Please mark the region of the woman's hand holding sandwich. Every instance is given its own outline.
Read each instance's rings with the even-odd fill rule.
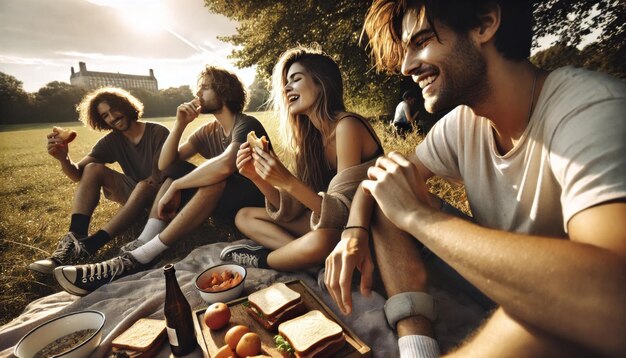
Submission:
[[[288,191],[291,185],[298,180],[282,163],[273,153],[263,151],[255,147],[252,154],[253,155],[256,172],[261,178],[270,184],[275,187],[282,188]]]
[[[253,148],[251,147],[249,142],[244,142],[240,147],[237,153],[236,164],[238,170],[240,174],[254,182],[262,180],[258,173],[256,172],[252,155]]]
[[[325,275],[324,280],[331,296],[341,310],[345,314],[350,314],[352,310],[351,284],[354,271],[357,268],[361,273],[361,277],[360,290],[362,295],[367,296],[371,293],[372,281],[374,267],[369,246],[369,236],[367,231],[361,228],[355,227],[343,231],[342,238],[326,260],[325,267]]]

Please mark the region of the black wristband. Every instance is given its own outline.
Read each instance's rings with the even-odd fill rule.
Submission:
[[[353,226],[344,226],[343,230],[354,229],[360,229],[365,230],[368,234],[370,233],[369,229],[363,226],[355,225]]]

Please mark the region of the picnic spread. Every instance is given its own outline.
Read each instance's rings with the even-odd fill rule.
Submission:
[[[22,337],[32,329],[54,317],[81,310],[95,310],[104,313],[106,317],[101,343],[91,357],[106,357],[110,354],[112,341],[142,318],[164,319],[163,308],[165,297],[165,281],[162,267],[157,267],[112,282],[83,297],[72,296],[64,291],[33,301],[21,315],[0,328],[0,357],[12,357],[14,347]],[[397,338],[392,330],[387,326],[383,310],[385,298],[374,291],[367,299],[358,292],[358,284],[353,284],[353,313],[347,317],[341,314],[329,295],[318,282],[318,278],[306,273],[289,273],[266,269],[249,268],[242,297],[278,282],[300,281],[350,330],[370,348],[372,357],[389,357],[398,356]],[[435,324],[435,329],[440,346],[444,352],[455,346],[485,318],[485,312],[477,304],[467,297],[441,289],[436,282],[432,282],[431,294],[435,297],[439,316]],[[219,253],[228,243],[223,242],[198,247],[174,265],[180,287],[194,311],[208,307],[194,286],[196,276],[207,268],[220,263]],[[170,356],[170,347],[166,342],[157,356]],[[234,243],[251,244],[250,240],[242,240]],[[202,357],[202,351],[198,349],[194,354]]]

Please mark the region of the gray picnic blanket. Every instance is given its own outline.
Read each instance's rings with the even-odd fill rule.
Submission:
[[[12,356],[13,350],[20,338],[33,328],[52,318],[71,312],[88,309],[102,311],[106,317],[102,342],[92,357],[106,357],[110,352],[112,340],[128,328],[138,319],[144,317],[163,319],[163,307],[165,292],[165,279],[161,268],[156,268],[119,279],[104,286],[84,297],[78,297],[62,292],[41,298],[29,304],[21,315],[0,328],[0,357]],[[358,294],[358,285],[353,285],[354,312],[348,316],[342,315],[327,292],[318,285],[317,277],[304,273],[288,273],[265,269],[249,269],[244,291],[246,295],[258,289],[279,281],[301,280],[318,295],[355,334],[371,348],[373,357],[398,357],[397,338],[392,330],[388,328],[383,314],[384,297],[374,291],[368,299]],[[444,351],[459,343],[471,329],[483,319],[485,314],[481,308],[470,300],[434,287],[431,292],[435,297],[438,306],[439,316],[435,328],[440,345]],[[233,243],[216,243],[197,248],[180,261],[175,263],[179,283],[193,310],[203,308],[207,306],[194,287],[195,276],[210,266],[220,263],[219,254],[224,247]],[[163,356],[169,356],[169,345],[165,344],[163,350]],[[249,240],[235,242],[251,244]],[[196,355],[202,354],[197,350]]]

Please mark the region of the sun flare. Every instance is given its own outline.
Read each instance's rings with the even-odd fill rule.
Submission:
[[[135,0],[131,1],[121,0],[87,0],[87,1],[100,6],[105,6],[114,8],[118,10],[125,23],[134,31],[145,34],[150,35],[163,31],[166,25],[166,17],[163,8],[162,0]]]
[[[131,11],[124,13],[124,18],[131,28],[138,32],[148,34],[153,34],[164,30],[164,17],[162,11],[157,8],[136,8]]]

